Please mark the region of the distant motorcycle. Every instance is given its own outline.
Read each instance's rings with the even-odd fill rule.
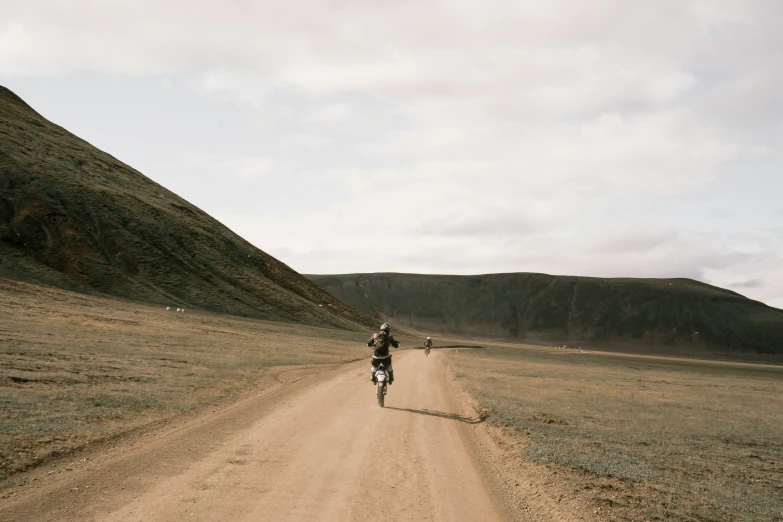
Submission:
[[[377,397],[378,403],[380,407],[384,407],[385,396],[387,392],[387,388],[388,374],[385,365],[381,363],[376,371],[374,375],[377,382]]]
[[[430,347],[428,346],[426,347],[425,348],[425,356],[428,356],[430,352]]]

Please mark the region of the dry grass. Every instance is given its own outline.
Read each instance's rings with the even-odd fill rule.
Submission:
[[[142,304],[92,297],[0,279],[0,480],[9,486],[14,480],[3,480],[60,454],[158,420],[228,400],[249,389],[270,366],[339,363],[366,357],[365,334],[191,312],[180,313]]]
[[[504,428],[507,435],[524,441],[520,458],[540,464],[555,472],[573,494],[585,498],[609,520],[678,520],[682,521],[783,520],[783,367],[616,355],[527,347],[490,346],[481,350],[461,350],[449,356],[449,363],[458,377],[484,408],[491,410],[490,421]]]

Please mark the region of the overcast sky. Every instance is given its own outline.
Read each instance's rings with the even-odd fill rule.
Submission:
[[[783,309],[783,3],[779,0],[617,0],[405,1],[401,0],[263,1],[136,0],[127,2],[0,0],[0,81],[48,118],[135,168],[206,211],[262,249],[304,274],[388,271],[467,274],[518,271],[599,276],[688,277],[725,287]]]

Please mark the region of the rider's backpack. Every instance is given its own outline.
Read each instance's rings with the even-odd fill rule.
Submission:
[[[375,343],[375,347],[379,349],[387,349],[389,345],[389,338],[388,340],[389,334],[385,331],[381,330],[376,336]]]

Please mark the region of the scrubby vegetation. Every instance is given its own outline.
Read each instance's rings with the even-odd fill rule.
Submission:
[[[506,435],[524,442],[518,458],[545,466],[565,478],[572,495],[581,495],[600,508],[606,520],[725,521],[781,520],[783,513],[783,367],[592,353],[544,348],[490,346],[480,350],[458,350],[449,355],[448,362],[460,381],[490,414],[488,421],[503,429]]]

